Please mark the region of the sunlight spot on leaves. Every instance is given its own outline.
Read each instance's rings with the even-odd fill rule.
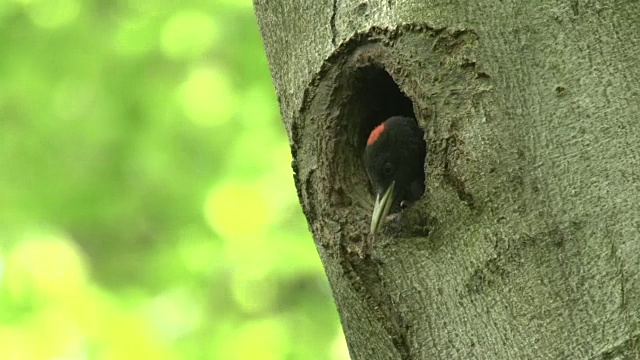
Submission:
[[[195,123],[202,126],[209,125],[220,125],[230,120],[235,110],[235,106],[234,101],[236,97],[234,93],[228,77],[221,69],[210,66],[205,67],[200,67],[193,70],[178,90],[178,99],[186,116]]]
[[[258,238],[268,225],[272,223],[277,216],[271,209],[269,204],[258,187],[250,182],[234,182],[228,181],[213,188],[206,200],[204,212],[207,221],[215,231],[228,241],[233,241],[239,238],[251,237]]]
[[[20,298],[34,296],[39,296],[52,299],[64,299],[80,292],[85,285],[88,270],[81,251],[72,240],[61,234],[48,232],[30,234],[9,253],[6,266],[6,286],[13,298]]]
[[[170,18],[162,30],[161,41],[161,47],[164,53],[170,57],[177,59],[183,59],[187,60],[199,57],[211,48],[219,36],[219,30],[211,17],[205,13],[194,10],[183,10]]]

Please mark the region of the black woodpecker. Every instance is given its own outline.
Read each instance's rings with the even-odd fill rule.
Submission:
[[[375,234],[382,226],[388,214],[396,213],[404,209],[420,198],[425,191],[424,182],[425,178],[424,167],[426,152],[426,144],[423,137],[423,132],[419,127],[415,119],[409,117],[393,116],[373,129],[367,141],[364,157],[367,174],[376,194],[376,198],[371,223],[371,233]]]

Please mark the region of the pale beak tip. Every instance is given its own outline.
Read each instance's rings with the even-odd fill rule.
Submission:
[[[372,235],[375,235],[382,226],[387,216],[393,202],[393,195],[394,191],[395,181],[387,188],[382,196],[379,194],[377,195],[372,216],[370,231]]]

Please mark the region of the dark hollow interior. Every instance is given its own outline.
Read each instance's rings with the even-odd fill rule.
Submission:
[[[360,124],[359,138],[358,145],[363,151],[368,137],[371,131],[380,123],[392,116],[400,115],[415,118],[412,102],[400,89],[393,79],[385,70],[373,66],[369,66],[361,69],[356,73],[354,81],[355,85],[353,91],[355,103],[359,104]]]

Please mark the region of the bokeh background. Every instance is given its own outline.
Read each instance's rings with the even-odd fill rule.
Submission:
[[[318,256],[297,201],[290,165],[290,153],[250,0],[171,1],[167,0],[0,0],[0,359],[349,359],[334,304]]]

